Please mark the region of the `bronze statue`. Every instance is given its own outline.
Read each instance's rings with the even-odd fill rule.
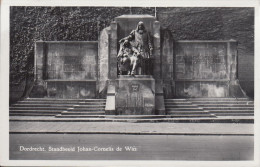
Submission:
[[[120,74],[121,75],[135,75],[136,68],[138,67],[139,63],[140,54],[139,54],[137,49],[131,45],[129,41],[128,40],[124,40],[124,41],[120,43],[120,49],[117,56],[118,60],[118,66]]]
[[[139,67],[140,71],[139,69],[138,74],[149,75],[151,75],[152,69],[152,60],[151,62],[152,52],[153,50],[151,37],[149,33],[145,28],[144,24],[141,20],[137,25],[136,29],[131,32],[128,36],[120,40],[119,43],[123,43],[126,41],[130,44],[132,49],[130,50],[134,50],[134,59],[137,59],[133,61],[133,67],[131,70],[131,75],[135,75],[136,67]],[[131,54],[128,54],[131,56],[128,56],[129,58],[132,57]],[[132,60],[131,63],[132,65]]]

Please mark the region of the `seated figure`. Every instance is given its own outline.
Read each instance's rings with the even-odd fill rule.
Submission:
[[[136,48],[132,46],[130,42],[127,40],[122,40],[120,44],[120,49],[117,56],[118,62],[118,67],[120,76],[121,75],[130,75],[134,76],[136,74],[136,70],[139,66],[140,58],[140,54]]]

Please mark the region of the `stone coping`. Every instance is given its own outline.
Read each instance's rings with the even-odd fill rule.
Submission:
[[[238,42],[235,40],[231,39],[229,40],[179,40],[175,42],[180,43],[190,43],[194,42],[205,43],[219,43],[234,42]]]
[[[151,75],[137,75],[133,76],[127,75],[119,75],[117,79],[115,80],[123,80],[121,79],[126,80],[154,80],[153,76]]]
[[[131,14],[133,15],[130,14],[128,15],[122,15],[114,18],[117,18],[115,19],[120,18],[132,18],[130,19],[135,18],[151,18],[155,19],[155,17],[151,15],[145,14],[145,15]]]
[[[98,43],[98,41],[36,41],[36,43],[40,42],[45,43]]]
[[[48,80],[43,80],[46,82],[95,82],[98,80],[93,79],[79,80],[72,80],[58,79],[50,79]]]
[[[186,81],[191,82],[196,82],[194,81],[199,82],[228,82],[232,80],[226,79],[176,79],[178,80],[174,80],[172,81],[181,82],[185,81],[186,83]]]

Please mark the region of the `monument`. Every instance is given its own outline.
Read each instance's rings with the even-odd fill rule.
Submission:
[[[101,31],[98,41],[91,41],[79,42],[75,41],[63,42],[42,41],[36,42],[35,60],[35,85],[30,95],[32,97],[66,98],[71,99],[102,98],[106,98],[106,106],[105,110],[107,115],[165,115],[164,98],[219,97],[244,97],[245,94],[239,85],[237,78],[237,42],[232,40],[220,41],[186,40],[178,41],[174,41],[171,32],[163,28],[154,16],[146,15],[123,15],[115,18],[109,26]]]
[[[111,60],[115,62],[110,62],[110,77],[108,88],[108,96],[113,96],[109,98],[107,105],[108,104],[116,104],[110,108],[110,105],[108,105],[107,114],[124,115],[147,115],[164,114],[164,107],[159,108],[160,105],[156,108],[155,102],[158,97],[156,97],[156,86],[156,80],[152,74],[160,73],[155,69],[158,69],[158,64],[153,65],[152,61],[160,60],[160,28],[159,23],[153,16],[145,15],[124,15],[119,17],[115,18],[115,22],[112,22],[110,28],[110,47],[111,45],[110,52],[117,54],[118,62],[115,58]],[[118,75],[115,76],[114,73],[116,70]],[[102,31],[101,36],[106,32]],[[161,96],[161,100],[163,101],[163,96]],[[112,70],[113,74],[111,74]]]

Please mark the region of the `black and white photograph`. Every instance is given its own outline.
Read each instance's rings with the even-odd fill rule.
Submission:
[[[38,166],[37,162],[60,162],[64,165],[83,165],[120,166],[134,165],[143,166],[174,166],[183,165],[192,166],[214,161],[212,165],[234,162],[234,166],[259,166],[259,144],[255,142],[259,139],[257,128],[259,92],[257,85],[259,78],[256,74],[258,70],[256,52],[259,39],[256,35],[256,18],[259,18],[259,1],[249,0],[253,4],[237,5],[194,5],[154,4],[136,2],[112,5],[107,2],[102,5],[91,5],[91,2],[71,5],[71,3],[34,3],[10,3],[4,1],[1,6],[1,89],[3,116],[1,125],[6,131],[3,145],[6,155],[0,161],[2,166],[19,165],[20,159],[25,164]]]

